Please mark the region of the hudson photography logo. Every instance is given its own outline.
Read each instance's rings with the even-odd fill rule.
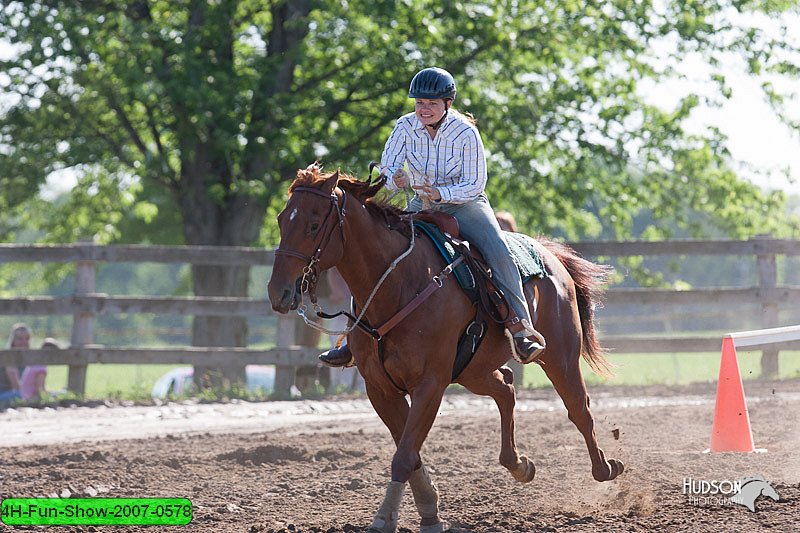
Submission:
[[[769,497],[775,501],[779,501],[779,495],[771,485],[761,476],[751,476],[736,480],[723,479],[717,480],[683,478],[682,491],[687,497],[689,504],[700,506],[726,506],[741,505],[747,507],[752,513],[756,511],[755,501],[761,496]]]

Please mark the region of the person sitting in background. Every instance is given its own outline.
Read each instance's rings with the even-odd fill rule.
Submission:
[[[506,211],[496,211],[495,216],[501,229],[505,231],[514,232],[518,232],[518,227],[516,221],[514,217],[510,212]]]
[[[20,395],[22,400],[38,399],[43,395],[49,394],[45,387],[45,383],[47,375],[47,365],[28,365],[23,372],[20,381]],[[44,349],[60,349],[60,347],[54,339],[47,337],[40,348]]]
[[[0,371],[0,401],[6,402],[15,399],[20,398],[20,373],[18,368],[14,366],[6,366],[3,371]],[[30,347],[31,330],[25,323],[18,323],[12,326],[7,345],[7,349],[22,348],[26,349]]]

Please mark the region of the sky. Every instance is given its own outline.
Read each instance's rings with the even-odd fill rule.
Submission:
[[[709,126],[716,127],[728,137],[727,147],[732,157],[731,164],[739,171],[739,175],[766,189],[783,191],[800,197],[800,131],[793,131],[781,121],[766,101],[760,86],[761,82],[771,82],[782,94],[800,93],[800,84],[795,80],[789,80],[767,75],[755,79],[747,74],[745,62],[733,52],[721,56],[718,72],[724,75],[733,95],[719,107],[700,107],[695,110],[684,126],[691,133],[701,133]],[[699,54],[692,54],[673,66],[685,78],[649,88],[647,94],[653,103],[674,107],[680,97],[691,91],[707,95],[714,87],[705,81],[711,72],[707,59]],[[786,12],[777,20],[762,14],[742,13],[730,7],[724,15],[736,26],[756,28],[768,36],[780,37],[784,25],[789,30],[786,38],[796,49],[800,49],[800,34],[796,30],[800,25],[800,11]],[[800,94],[796,94],[785,102],[785,111],[795,121],[800,123]],[[666,40],[659,44],[666,53],[676,43]],[[796,64],[800,64],[800,57],[796,55],[789,57]],[[761,170],[755,173],[750,167]]]
[[[766,102],[756,81],[741,74],[733,74],[733,98],[720,108],[699,110],[695,118],[698,124],[707,123],[716,125],[729,136],[728,147],[734,159],[749,163],[757,167],[778,169],[789,166],[790,172],[789,181],[783,176],[774,176],[770,179],[760,179],[760,185],[770,188],[786,189],[796,194],[800,194],[800,132],[794,132],[781,122]],[[800,117],[799,106],[797,100],[791,107],[793,116]]]
[[[728,138],[727,146],[733,159],[732,163],[739,171],[740,175],[766,189],[778,189],[794,195],[800,195],[800,131],[793,131],[781,121],[766,101],[760,86],[760,82],[746,74],[742,61],[730,55],[723,62],[722,71],[732,92],[731,98],[724,101],[720,107],[699,106],[685,123],[685,128],[689,133],[700,134],[709,127],[718,127]],[[690,56],[677,67],[686,79],[676,79],[657,85],[648,83],[639,89],[648,102],[666,109],[674,109],[680,98],[692,92],[709,95],[714,88],[707,82],[709,69],[704,59],[699,56]],[[794,120],[800,120],[800,98],[796,97],[785,106]],[[787,91],[800,89],[796,81],[794,87],[784,83],[780,88]],[[768,176],[759,175],[749,167],[768,171]],[[788,167],[789,175],[784,172]]]

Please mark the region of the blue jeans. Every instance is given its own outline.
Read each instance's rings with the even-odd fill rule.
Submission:
[[[494,212],[486,196],[482,194],[473,200],[460,204],[431,202],[431,209],[444,212],[454,216],[458,220],[461,237],[477,247],[492,270],[494,281],[503,292],[509,304],[516,313],[520,320],[525,319],[530,325],[532,322],[523,292],[522,281],[502,231],[495,217]],[[416,195],[408,205],[408,211],[418,211],[422,209],[422,202]]]

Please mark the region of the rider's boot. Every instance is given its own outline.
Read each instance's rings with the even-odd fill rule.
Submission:
[[[354,365],[353,357],[351,352],[347,343],[343,343],[340,347],[331,349],[319,355],[318,358],[324,365],[335,368],[342,367],[348,367]]]
[[[533,361],[541,355],[546,348],[546,342],[543,336],[526,320],[518,320],[515,322],[505,324],[512,333],[515,349],[521,363],[525,364]]]

